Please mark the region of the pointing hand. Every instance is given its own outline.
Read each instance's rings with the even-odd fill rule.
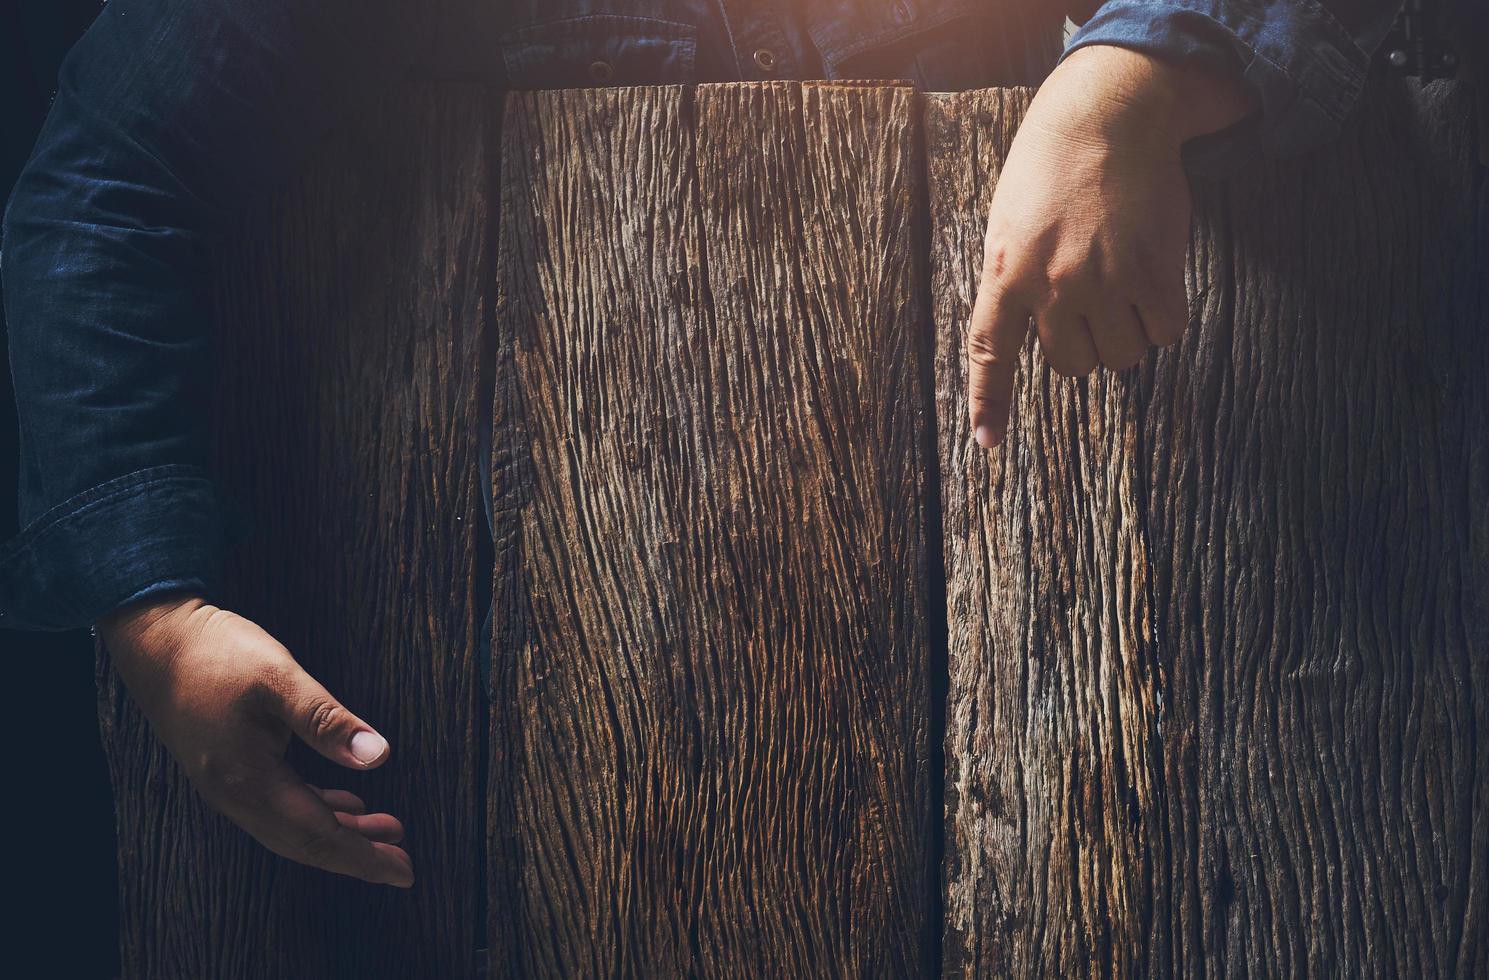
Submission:
[[[981,277],[967,336],[970,419],[978,444],[988,448],[1002,440],[1010,415],[1016,364],[1032,320],[1044,358],[1054,371],[1069,378],[1089,375],[1099,364],[1119,371],[1135,365],[1150,347],[1178,342],[1189,318],[1183,275],[1190,220],[1190,192],[1179,154],[1182,143],[1193,136],[1227,127],[1251,111],[1250,96],[1238,81],[1192,67],[1174,66],[1123,48],[1096,45],[1074,51],[1040,88],[1011,146],[990,207]]]

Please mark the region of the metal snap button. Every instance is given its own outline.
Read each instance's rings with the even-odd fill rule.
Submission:
[[[755,62],[760,69],[765,72],[773,72],[777,63],[775,54],[768,49],[762,48],[755,51],[753,57]]]
[[[614,76],[614,70],[612,65],[608,62],[601,60],[596,60],[589,65],[588,72],[592,80],[598,83],[603,83],[608,81]]]

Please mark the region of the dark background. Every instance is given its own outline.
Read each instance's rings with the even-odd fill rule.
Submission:
[[[10,934],[0,971],[13,976],[44,976],[85,980],[117,975],[117,898],[112,801],[96,721],[92,644],[88,632],[41,634],[0,630],[0,659],[7,673],[3,733],[7,776],[2,805],[6,813],[7,891],[16,904],[7,915]],[[16,176],[25,162],[51,101],[60,60],[101,8],[101,0],[0,0],[0,195],[7,199]],[[8,354],[0,343],[0,542],[16,532],[16,424]]]

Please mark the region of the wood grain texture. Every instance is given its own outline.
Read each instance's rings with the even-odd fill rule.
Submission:
[[[335,880],[273,858],[204,807],[159,748],[100,653],[100,715],[117,796],[125,974],[132,977],[468,976],[484,930],[492,976],[921,976],[984,976],[1489,976],[1489,456],[1489,286],[1469,97],[1454,86],[1380,85],[1337,147],[1198,190],[1186,342],[1130,372],[1065,382],[1025,352],[1011,438],[998,453],[975,451],[966,428],[962,347],[994,179],[1030,93],[1013,89],[921,98],[902,86],[772,84],[515,94],[506,105],[500,236],[485,195],[496,163],[485,95],[431,91],[388,108],[385,141],[340,145],[244,229],[219,281],[222,365],[217,431],[221,484],[257,517],[225,598],[281,638],[327,686],[391,737],[392,764],[358,776],[298,753],[313,780],[352,787],[405,820],[420,882],[406,895]],[[486,600],[476,473],[479,381],[495,341],[495,634],[489,724],[480,702],[473,645]],[[944,733],[935,729],[933,628],[933,443],[939,456],[950,684]],[[934,748],[945,734],[945,921],[937,921]],[[921,384],[933,321],[936,433]]]
[[[1338,145],[1300,161],[1261,164],[1231,182],[1201,186],[1190,262],[1191,326],[1182,345],[1123,375],[1064,382],[1026,351],[1008,448],[988,455],[974,450],[967,432],[962,349],[992,185],[1026,97],[1010,91],[927,97],[926,114],[951,673],[947,734],[946,974],[953,975],[1471,976],[1489,971],[1489,655],[1486,650],[1489,501],[1484,444],[1489,333],[1484,240],[1475,240],[1472,102],[1461,88],[1380,85]]]
[[[314,676],[390,738],[393,758],[375,773],[352,773],[320,760],[298,743],[292,753],[312,783],[351,788],[402,818],[419,880],[407,893],[337,878],[275,858],[203,804],[155,740],[102,655],[99,667],[101,720],[118,806],[123,960],[127,978],[470,977],[478,938],[475,897],[480,887],[476,631],[486,603],[476,548],[482,529],[477,466],[477,375],[488,303],[485,97],[475,91],[444,90],[412,95],[387,109],[381,140],[338,144],[245,226],[221,262],[217,298],[220,357],[217,439],[221,486],[252,513],[255,529],[234,559],[226,602],[279,637]]]
[[[514,976],[911,976],[925,973],[932,947],[927,681],[924,410],[919,377],[920,282],[912,216],[916,201],[914,106],[910,89],[784,84],[520,94],[509,97],[504,142],[496,498],[498,558],[495,698],[515,710],[494,722],[491,778],[493,973]]]
[[[1068,976],[1101,967],[1144,976],[1157,874],[1166,863],[1163,839],[1147,832],[1161,823],[1161,774],[1156,739],[1160,694],[1142,530],[1142,490],[1137,462],[1137,391],[1132,377],[1100,374],[1085,382],[1053,375],[1031,345],[1023,352],[1011,436],[996,453],[978,450],[966,422],[964,331],[981,265],[983,228],[999,166],[1032,93],[1011,89],[926,98],[926,131],[932,222],[932,274],[938,332],[936,379],[943,494],[950,682],[946,739],[945,967],[954,975]]]

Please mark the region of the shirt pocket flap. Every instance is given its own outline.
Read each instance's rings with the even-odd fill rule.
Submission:
[[[697,31],[694,25],[645,17],[598,14],[541,23],[510,31],[502,37],[502,54],[509,87],[519,89],[537,89],[689,83],[693,81]]]

